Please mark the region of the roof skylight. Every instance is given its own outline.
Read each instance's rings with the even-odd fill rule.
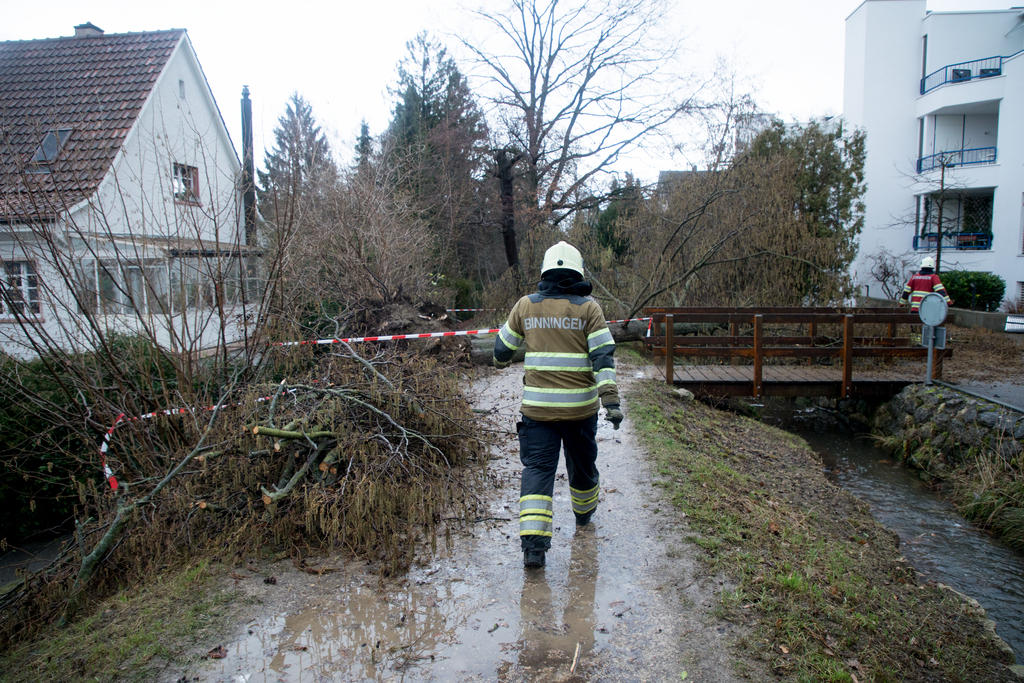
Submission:
[[[66,143],[72,131],[71,129],[59,129],[55,131],[48,131],[36,151],[32,159],[33,164],[49,164],[56,160],[65,143]]]

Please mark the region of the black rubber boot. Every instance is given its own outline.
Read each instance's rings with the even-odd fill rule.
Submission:
[[[582,515],[576,515],[576,523],[577,527],[587,526],[590,522],[593,515],[593,511],[592,511]]]
[[[524,550],[524,566],[530,568],[537,568],[545,566],[545,550]]]

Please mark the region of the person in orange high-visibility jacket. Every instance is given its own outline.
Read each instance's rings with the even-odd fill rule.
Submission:
[[[597,506],[600,487],[597,459],[597,415],[602,404],[606,411],[606,418],[617,430],[624,417],[620,408],[613,357],[615,345],[600,305],[588,297],[592,284],[583,280],[583,262],[579,250],[563,241],[546,250],[538,291],[517,301],[506,323],[500,330],[494,346],[494,367],[505,368],[521,346],[525,351],[525,371],[521,421],[517,423],[522,465],[520,508],[520,535],[525,567],[543,567],[553,534],[553,491],[560,450],[564,447],[571,502],[577,526],[587,526]]]
[[[938,275],[934,273],[935,260],[930,257],[925,257],[921,263],[921,270],[910,278],[906,285],[900,298],[899,305],[905,305],[909,298],[912,313],[918,311],[922,300],[928,293],[934,292],[943,296],[947,304],[951,306],[952,302]]]

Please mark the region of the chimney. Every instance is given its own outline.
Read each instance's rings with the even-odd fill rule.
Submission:
[[[252,118],[252,108],[248,86],[243,86],[241,104],[243,157],[242,162],[242,188],[244,231],[246,245],[256,246],[256,202],[253,139]]]
[[[86,22],[86,23],[75,26],[75,38],[81,38],[98,37],[103,35],[104,31],[90,22]]]

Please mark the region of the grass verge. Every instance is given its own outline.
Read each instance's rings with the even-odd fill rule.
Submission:
[[[867,506],[826,480],[812,452],[798,437],[737,415],[718,411],[697,402],[683,403],[663,385],[639,382],[630,397],[630,413],[655,463],[660,485],[676,508],[689,517],[689,540],[702,549],[711,568],[728,574],[739,586],[722,596],[722,617],[751,627],[751,634],[737,645],[765,662],[785,680],[845,682],[1018,681],[1005,665],[1013,662],[989,635],[975,609],[950,590],[919,584],[915,572],[899,554],[898,538],[875,522]]]
[[[66,628],[50,627],[34,639],[11,648],[0,660],[0,680],[4,683],[35,683],[49,681],[116,681],[130,683],[147,683],[156,680],[168,665],[181,657],[185,646],[205,641],[229,628],[232,601],[239,599],[234,593],[219,589],[217,575],[220,569],[214,569],[205,561],[175,572],[167,572],[139,588],[127,589],[98,607],[92,615],[83,618]]]

